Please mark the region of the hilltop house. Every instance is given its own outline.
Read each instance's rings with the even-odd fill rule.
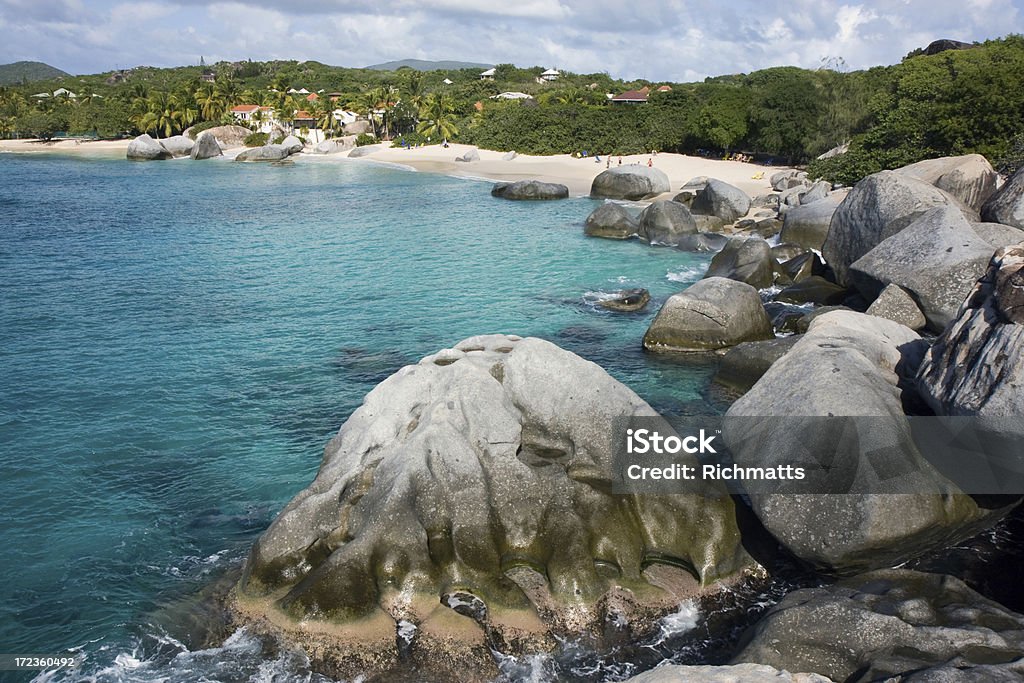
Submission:
[[[646,86],[638,90],[633,90],[627,91],[615,96],[610,97],[610,101],[614,103],[647,103],[650,91],[651,90]]]
[[[526,93],[511,91],[500,93],[491,97],[491,99],[520,100],[530,99],[532,96]]]
[[[540,74],[540,79],[548,82],[557,80],[561,75],[559,71],[554,69],[549,69]]]
[[[492,67],[492,68],[486,70],[480,73],[480,80],[494,80],[495,75],[496,73],[496,69]]]

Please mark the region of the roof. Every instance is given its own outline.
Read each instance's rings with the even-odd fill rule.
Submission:
[[[555,75],[560,75],[560,71],[553,69],[548,69],[541,74],[542,76]]]
[[[447,78],[446,77],[443,81],[443,83],[448,85],[453,84],[453,83],[454,82]]]
[[[313,119],[314,117],[308,112],[304,110],[297,110],[294,114],[294,119]]]
[[[646,102],[649,94],[649,88],[645,87],[638,90],[632,90],[624,92],[612,98],[611,101],[616,102]]]
[[[318,94],[314,93],[310,93],[306,98],[307,100],[308,101],[312,102],[318,100],[319,98]]]
[[[487,70],[480,73],[480,76],[484,77],[488,77],[488,76],[492,77],[496,74],[496,70],[495,68],[491,68]]]
[[[656,90],[659,92],[668,92],[672,91],[672,87],[668,85],[663,85]]]
[[[527,99],[531,97],[530,94],[520,92],[510,91],[508,92],[503,92],[499,94],[492,96],[492,99]]]
[[[251,105],[247,104],[245,105],[237,105],[231,108],[230,112],[237,113],[249,113],[261,108],[257,105]]]

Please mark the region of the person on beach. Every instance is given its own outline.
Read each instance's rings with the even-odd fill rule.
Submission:
[[[653,167],[653,158],[651,158],[649,157],[647,164],[648,167]]]
[[[621,166],[622,164],[622,157],[620,156],[618,160],[618,165]]]
[[[611,159],[611,158],[609,155],[606,159],[606,169],[610,169]],[[621,161],[620,159],[620,163],[621,165]]]

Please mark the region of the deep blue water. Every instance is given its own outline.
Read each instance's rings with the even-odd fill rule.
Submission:
[[[584,198],[532,204],[491,199],[487,184],[357,162],[304,161],[288,166],[179,161],[155,163],[1,154],[0,162],[0,652],[54,653],[78,647],[89,657],[85,669],[103,680],[177,678],[169,655],[158,671],[146,672],[161,648],[184,652],[162,611],[240,562],[255,537],[290,498],[312,480],[326,442],[374,384],[404,365],[468,336],[496,331],[544,337],[604,366],[661,410],[703,412],[710,367],[649,357],[640,350],[640,338],[662,299],[701,276],[708,257],[645,245],[584,238],[581,222],[597,204]],[[645,314],[623,315],[594,309],[592,294],[632,286],[648,287],[655,299]],[[236,638],[210,661],[231,655],[258,669],[261,653],[250,641]]]

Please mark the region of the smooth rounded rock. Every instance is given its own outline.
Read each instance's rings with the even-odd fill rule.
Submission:
[[[591,196],[595,198],[603,198],[633,200],[639,200],[650,196],[672,191],[668,176],[658,168],[636,165],[629,165],[610,168],[600,173],[593,181],[591,189]]]

